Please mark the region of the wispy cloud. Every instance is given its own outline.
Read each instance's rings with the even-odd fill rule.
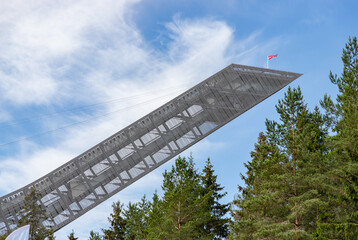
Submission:
[[[267,46],[276,44],[269,41],[265,44],[260,43],[257,39],[261,32],[254,33],[250,36],[239,39],[234,39],[234,29],[224,22],[213,19],[184,19],[179,16],[174,16],[173,21],[165,25],[165,32],[169,39],[165,52],[158,50],[147,42],[133,23],[132,7],[139,2],[110,0],[102,1],[69,1],[10,1],[0,4],[0,34],[5,37],[0,38],[0,101],[0,118],[9,119],[13,117],[9,104],[26,109],[36,106],[57,105],[71,107],[73,102],[90,104],[123,97],[127,102],[108,104],[101,108],[101,115],[109,116],[65,129],[62,134],[48,145],[40,144],[33,138],[13,146],[20,150],[1,159],[0,178],[0,192],[7,193],[33,181],[64,163],[153,109],[169,100],[175,95],[206,78],[231,62],[252,64]],[[138,184],[134,184],[128,191],[120,194],[115,198],[132,200],[161,186],[161,167]],[[86,228],[81,221],[77,220],[75,225],[66,227],[59,232],[58,239],[64,239],[66,231],[75,227],[82,240],[88,236],[90,225]],[[49,120],[41,120],[41,126],[62,127],[63,119],[57,118]],[[205,152],[208,147],[224,147],[225,143],[211,143],[205,140],[195,150]],[[110,201],[104,205],[92,211],[91,215],[106,215],[110,209]],[[76,121],[86,120],[87,115],[74,116]],[[134,105],[138,106],[121,111],[117,110]],[[146,100],[147,104],[138,104]],[[129,98],[134,95],[142,97]]]
[[[98,43],[95,39],[111,31],[125,32],[130,28],[123,20],[124,12],[128,8],[130,1],[83,1],[69,1],[54,2],[42,1],[31,2],[13,1],[1,4],[2,14],[0,21],[0,35],[5,36],[0,39],[0,49],[2,53],[0,57],[1,74],[0,87],[3,93],[2,98],[20,104],[49,103],[55,99],[63,97],[61,89],[67,84],[73,85],[73,81],[78,79],[65,79],[66,73],[70,72],[72,67],[77,66],[76,62],[85,60],[84,56],[97,48]]]

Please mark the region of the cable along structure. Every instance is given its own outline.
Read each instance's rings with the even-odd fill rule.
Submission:
[[[0,198],[0,235],[16,228],[20,217],[20,212],[24,204],[24,198],[34,186],[42,197],[38,202],[46,208],[48,219],[43,222],[43,226],[50,227],[56,231],[78,218],[88,211],[120,191],[218,129],[292,82],[302,74],[233,64],[225,68],[123,129],[46,175],[22,188]]]

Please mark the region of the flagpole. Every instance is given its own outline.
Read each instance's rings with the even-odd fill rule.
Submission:
[[[278,54],[274,55],[267,56],[267,67],[266,65],[267,69],[269,69],[269,60],[271,60],[273,58],[278,56]]]

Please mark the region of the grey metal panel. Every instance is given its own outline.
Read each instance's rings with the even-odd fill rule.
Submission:
[[[34,182],[20,189],[0,198],[0,234],[13,229],[17,226],[18,214],[24,203],[24,196],[30,191],[33,185],[42,195],[41,204],[45,205],[49,218],[43,224],[51,227],[56,231],[77,218],[156,168],[218,129],[279,90],[300,76],[302,74],[232,64],[157,109],[101,142],[87,151]]]

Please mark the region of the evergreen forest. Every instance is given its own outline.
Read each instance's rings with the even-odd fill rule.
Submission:
[[[238,173],[244,182],[238,189],[235,199],[228,203],[223,203],[222,199],[226,194],[224,187],[219,184],[210,159],[206,161],[204,168],[200,170],[196,168],[192,157],[178,157],[170,170],[164,171],[162,186],[163,194],[154,193],[150,200],[144,195],[140,202],[130,203],[125,206],[119,201],[112,204],[112,212],[108,214],[109,228],[89,230],[89,240],[151,239],[224,239],[261,240],[279,239],[283,240],[300,239],[324,240],[333,239],[351,240],[358,239],[358,46],[356,36],[348,39],[342,53],[342,73],[329,73],[329,81],[337,87],[338,92],[337,96],[325,95],[315,108],[309,109],[300,88],[288,88],[283,97],[276,105],[278,121],[266,119],[266,128],[258,137],[257,143],[253,147],[250,161],[245,163],[246,173]],[[55,239],[53,231],[42,227],[41,223],[46,217],[46,210],[36,204],[39,197],[35,189],[26,197],[26,205],[21,214],[20,226],[31,224],[31,240]],[[67,239],[77,239],[76,232],[71,232]]]

